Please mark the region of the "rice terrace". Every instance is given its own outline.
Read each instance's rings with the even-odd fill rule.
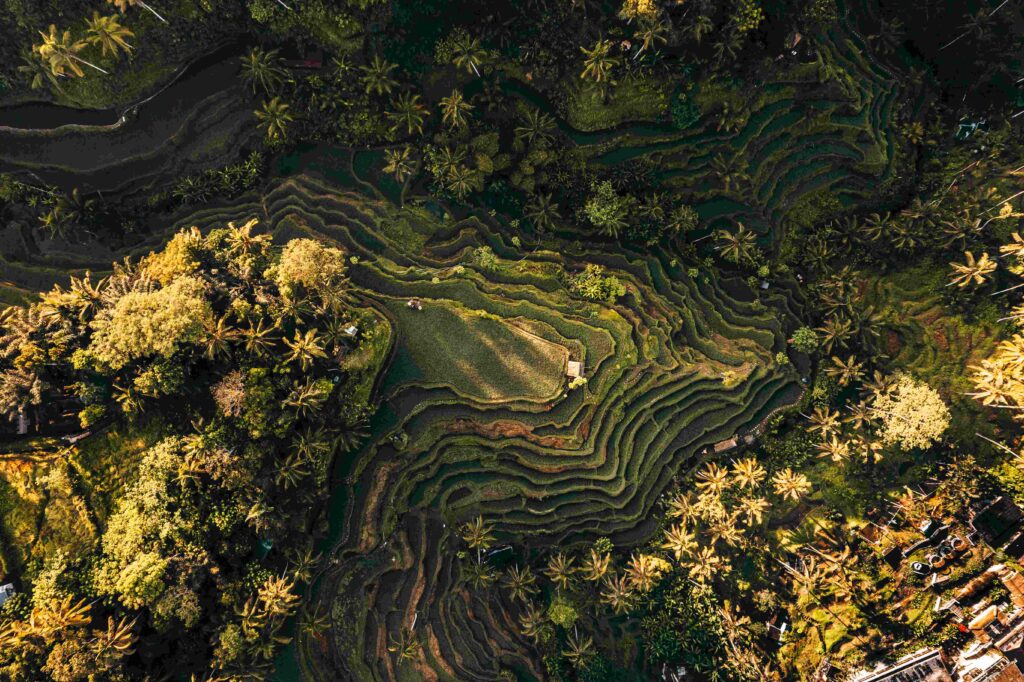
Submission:
[[[474,681],[1001,682],[1024,680],[1024,236],[1024,5],[1017,1],[593,0],[467,3],[447,0],[7,0],[0,16],[0,352],[0,610],[0,680],[25,681]]]

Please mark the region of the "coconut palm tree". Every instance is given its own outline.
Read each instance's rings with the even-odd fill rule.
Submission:
[[[320,337],[316,329],[310,328],[303,333],[296,329],[294,339],[283,338],[284,344],[288,347],[290,352],[285,356],[285,363],[299,362],[302,370],[307,371],[317,359],[326,359],[327,355]]]
[[[834,434],[831,438],[820,443],[816,446],[819,458],[829,458],[832,462],[837,463],[848,460],[851,456],[850,443],[844,439],[839,439]]]
[[[456,67],[464,69],[469,73],[475,73],[477,77],[481,76],[479,68],[489,57],[488,51],[482,47],[480,40],[464,34],[457,39],[453,45],[452,62]]]
[[[796,501],[808,493],[811,489],[811,484],[808,478],[804,474],[795,472],[789,467],[776,473],[772,478],[773,488],[776,494],[785,499],[789,499]]]
[[[392,121],[391,131],[396,132],[402,125],[406,128],[408,136],[414,133],[422,134],[424,120],[430,114],[421,102],[419,94],[403,93],[393,100],[391,104],[392,110],[386,113],[387,118]]]
[[[686,566],[690,576],[694,580],[700,583],[705,583],[712,579],[720,572],[727,569],[727,565],[723,558],[710,546],[706,546],[693,553]]]
[[[748,457],[732,463],[732,475],[737,487],[753,489],[757,487],[763,482],[767,475],[766,471],[754,457]]]
[[[407,145],[399,149],[395,148],[386,150],[385,155],[386,163],[383,169],[385,173],[390,173],[398,183],[403,183],[415,173],[415,166],[412,154],[412,147]]]
[[[641,40],[641,44],[633,58],[656,47],[659,42],[663,44],[667,42],[667,34],[670,27],[664,22],[656,17],[644,17],[640,23],[640,28],[637,34],[637,38]]]
[[[972,284],[977,286],[984,284],[997,267],[997,263],[990,258],[987,252],[982,252],[981,257],[976,259],[972,251],[965,251],[966,262],[962,264],[955,262],[949,263],[955,273],[950,283],[962,288]]]
[[[498,577],[493,568],[485,562],[480,562],[478,554],[478,561],[471,561],[466,565],[467,581],[476,589],[483,589],[488,587],[497,581]]]
[[[100,661],[108,661],[112,659],[120,659],[131,655],[135,652],[134,645],[137,638],[133,631],[137,618],[131,618],[124,616],[116,622],[112,616],[108,616],[108,621],[106,630],[93,629],[92,647]]]
[[[382,59],[379,55],[375,55],[369,64],[362,66],[364,87],[367,94],[388,95],[399,84],[391,75],[397,65]]]
[[[821,346],[826,353],[831,353],[834,346],[847,347],[847,341],[852,337],[853,333],[852,323],[848,318],[837,315],[833,315],[825,320],[823,326],[814,329],[821,334]]]
[[[838,411],[833,411],[827,406],[817,406],[809,417],[807,417],[811,425],[808,430],[812,432],[817,433],[823,438],[827,438],[831,434],[838,433],[840,429],[840,415]]]
[[[473,105],[466,101],[461,91],[454,88],[449,96],[441,99],[440,103],[442,114],[442,120],[445,124],[454,129],[462,128],[467,126],[467,117],[470,111],[474,109]]]
[[[723,540],[728,546],[734,547],[740,544],[743,540],[743,532],[737,524],[738,518],[738,514],[731,514],[711,525],[708,530],[708,534],[713,544]]]
[[[552,141],[556,125],[554,119],[548,114],[543,112],[536,108],[530,108],[524,113],[522,123],[514,129],[515,139],[527,145],[533,145],[537,143],[546,143]]]
[[[626,567],[626,573],[634,589],[642,593],[649,592],[660,578],[667,566],[663,560],[653,555],[642,553],[634,553]]]
[[[610,567],[611,555],[608,553],[600,553],[595,549],[592,548],[588,557],[584,563],[581,570],[585,579],[591,582],[598,582],[604,578]]]
[[[287,134],[288,125],[294,120],[292,115],[288,111],[290,106],[276,96],[270,100],[263,103],[262,108],[255,111],[255,115],[265,129],[268,140],[273,141],[284,139]]]
[[[55,25],[51,24],[47,32],[39,32],[43,43],[33,46],[32,50],[43,61],[47,64],[53,75],[57,77],[71,75],[78,77],[84,77],[84,72],[78,64],[84,64],[107,75],[106,70],[81,58],[78,54],[88,46],[88,41],[73,39],[70,31],[59,32]]]
[[[307,583],[311,580],[314,571],[322,559],[322,554],[315,551],[313,547],[309,546],[304,549],[294,551],[289,554],[289,568],[294,580],[298,582]]]
[[[101,54],[105,56],[109,53],[116,57],[121,49],[126,53],[130,52],[133,48],[126,40],[134,36],[133,32],[119,23],[118,16],[101,16],[95,10],[91,19],[87,20],[87,43],[101,46]]]
[[[863,376],[863,362],[857,362],[855,355],[850,355],[845,361],[836,356],[832,356],[832,365],[824,369],[825,373],[837,379],[839,386],[844,387],[857,380]]]
[[[599,85],[608,83],[615,84],[611,77],[611,72],[620,60],[610,54],[614,43],[607,39],[601,39],[590,49],[580,47],[585,56],[584,63],[584,69],[581,74],[582,79],[588,79]]]
[[[274,93],[285,80],[287,73],[281,66],[277,49],[265,50],[260,47],[254,47],[241,58],[242,71],[242,79],[247,83],[254,93],[261,89],[268,94]]]
[[[137,6],[147,10],[163,23],[167,23],[165,19],[155,10],[150,6],[141,0],[107,0],[108,4],[116,6],[123,15],[126,12],[128,8]]]
[[[695,42],[699,44],[705,36],[709,34],[714,28],[714,24],[711,18],[706,15],[700,14],[694,20],[684,31],[693,38]]]
[[[292,614],[302,600],[294,591],[295,584],[290,578],[273,576],[266,579],[259,591],[258,598],[262,605],[265,612],[272,616],[288,616]]]
[[[698,517],[700,512],[697,504],[691,496],[687,493],[679,492],[669,500],[668,517],[680,519],[682,523],[687,524]]]
[[[729,474],[727,469],[713,462],[708,462],[704,467],[697,475],[697,485],[702,491],[718,496],[728,488],[729,484]]]
[[[401,632],[398,637],[393,637],[389,640],[388,651],[397,655],[397,661],[401,663],[415,659],[422,648],[422,645],[416,635],[407,628],[403,627]]]
[[[22,55],[22,64],[17,67],[18,72],[26,79],[33,90],[41,88],[45,83],[49,83],[53,88],[59,92],[63,92],[58,79],[58,74],[53,73],[48,61],[42,59],[39,54],[35,52],[31,55]]]
[[[478,171],[467,166],[459,164],[449,173],[447,185],[447,189],[453,193],[459,200],[463,199],[475,189],[480,178]]]
[[[613,575],[607,576],[604,580],[604,587],[601,593],[601,601],[611,607],[616,615],[621,615],[629,612],[635,607],[636,597],[632,583],[626,574],[617,576]]]
[[[537,194],[527,207],[526,216],[532,223],[535,228],[539,232],[546,232],[554,226],[554,222],[562,217],[558,211],[559,205],[553,202],[551,194]]]
[[[738,513],[744,516],[746,523],[750,526],[758,525],[762,523],[764,514],[770,509],[770,504],[765,498],[759,497],[750,496],[741,498],[738,502],[736,508]]]
[[[482,515],[478,515],[474,520],[464,524],[461,529],[461,536],[470,548],[476,550],[479,558],[480,552],[485,550],[492,546],[495,541],[495,537],[493,534],[493,526],[485,523]]]
[[[738,228],[734,233],[724,228],[716,231],[716,239],[719,243],[719,249],[725,259],[734,263],[740,263],[752,260],[756,247],[756,234],[746,228],[743,223],[738,223]]]
[[[577,571],[577,567],[573,566],[575,559],[571,556],[567,556],[562,551],[550,557],[544,572],[558,588],[567,589],[571,583],[574,575]]]
[[[292,409],[298,419],[317,413],[323,405],[325,396],[321,388],[317,386],[315,380],[309,376],[304,383],[295,382],[288,396],[284,401],[284,405]]]
[[[681,524],[675,524],[664,531],[665,541],[662,543],[661,548],[671,552],[677,561],[682,561],[684,556],[689,556],[696,548],[696,543],[694,534],[686,530],[685,526]]]
[[[215,322],[211,319],[206,322],[204,328],[206,335],[204,342],[206,347],[205,356],[210,360],[228,353],[230,343],[239,337],[239,332],[231,327],[227,315],[223,315]]]
[[[575,629],[567,638],[566,648],[563,652],[564,656],[568,659],[575,669],[580,670],[586,669],[590,664],[593,658],[597,653],[594,647],[592,638],[588,636],[578,637]]]
[[[260,317],[256,322],[254,327],[251,321],[248,328],[242,330],[241,334],[244,339],[244,346],[246,353],[251,355],[260,356],[268,352],[273,346],[277,339],[272,335],[277,329],[276,323],[268,326],[264,326],[264,318]]]
[[[539,642],[542,636],[546,619],[543,613],[539,610],[533,604],[529,604],[524,612],[519,619],[522,634],[535,642]]]
[[[528,565],[520,569],[518,565],[514,565],[509,567],[507,574],[505,578],[505,583],[509,588],[512,597],[522,600],[524,602],[529,602],[531,595],[538,591],[535,583],[536,579]]]
[[[275,476],[275,483],[286,490],[297,487],[301,482],[310,472],[304,459],[297,453],[290,453],[284,460],[277,465]]]

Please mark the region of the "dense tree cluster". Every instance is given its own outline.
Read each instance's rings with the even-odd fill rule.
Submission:
[[[142,454],[136,479],[123,491],[94,556],[68,558],[55,582],[38,581],[25,617],[4,610],[3,671],[6,679],[27,680],[44,667],[55,679],[72,681],[104,669],[111,679],[142,679],[143,675],[207,667],[228,676],[261,674],[284,637],[280,627],[298,606],[297,584],[308,581],[312,564],[310,512],[326,495],[328,472],[334,453],[351,445],[369,408],[350,389],[378,368],[350,364],[346,359],[358,344],[386,343],[387,327],[352,304],[347,294],[345,253],[309,239],[294,239],[279,250],[251,222],[202,234],[195,228],[178,233],[164,249],[134,263],[127,262],[98,282],[87,276],[46,293],[37,304],[4,311],[2,394],[6,413],[39,420],[56,404],[78,404],[82,426],[94,429],[113,421],[159,418],[168,435]],[[146,650],[134,650],[133,641],[144,633]],[[261,547],[272,552],[264,562],[257,558]]]

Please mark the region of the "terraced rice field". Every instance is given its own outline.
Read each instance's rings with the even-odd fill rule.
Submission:
[[[208,227],[256,214],[279,238],[310,234],[341,245],[358,258],[349,271],[360,297],[392,319],[395,332],[390,368],[378,390],[384,401],[372,424],[373,439],[337,465],[337,486],[346,490],[332,514],[331,561],[318,581],[312,598],[329,610],[332,626],[324,638],[299,640],[304,667],[316,679],[494,679],[503,664],[539,676],[538,664],[513,622],[518,606],[490,602],[459,582],[457,525],[481,511],[502,536],[536,549],[606,534],[624,543],[644,538],[649,510],[676,474],[697,464],[708,445],[752,429],[772,411],[793,402],[800,393],[793,368],[775,363],[793,321],[791,296],[782,288],[757,305],[740,283],[693,279],[671,259],[591,252],[568,241],[558,250],[524,254],[509,242],[500,222],[484,214],[443,222],[419,208],[399,209],[381,198],[342,190],[326,180],[300,172],[248,201],[203,211],[180,222]],[[626,282],[629,293],[614,305],[571,298],[558,273],[588,262],[599,262]],[[396,671],[387,643],[414,622],[425,646],[419,659]],[[502,260],[498,268],[482,274],[466,263],[470,248],[488,244]],[[569,358],[584,360],[587,385],[568,391],[564,365]],[[421,312],[406,307],[410,297],[424,303]],[[351,164],[337,168],[335,175],[354,173]]]
[[[382,403],[372,422],[373,439],[338,462],[325,566],[312,589],[310,608],[325,608],[332,626],[322,635],[300,635],[295,648],[306,676],[320,680],[495,680],[502,666],[541,679],[540,664],[515,623],[520,608],[495,591],[474,592],[460,581],[458,524],[481,513],[503,540],[513,540],[526,553],[605,535],[626,546],[648,536],[650,511],[671,480],[703,462],[712,443],[753,431],[767,416],[796,401],[802,390],[793,367],[775,360],[796,322],[794,293],[779,284],[755,299],[744,282],[692,276],[674,253],[597,248],[568,226],[548,249],[528,252],[514,245],[499,219],[477,212],[450,221],[428,203],[395,207],[402,191],[381,176],[381,153],[323,149],[287,159],[280,178],[257,194],[174,218],[169,228],[210,228],[254,216],[279,239],[308,235],[343,246],[354,258],[349,273],[358,296],[393,321],[390,368],[377,387]],[[719,132],[710,117],[681,132],[663,124],[624,125],[611,132],[578,132],[559,122],[597,167],[646,156],[657,164],[661,181],[691,197],[709,229],[742,221],[777,241],[787,211],[807,195],[829,188],[850,203],[866,199],[891,173],[894,154],[891,120],[900,97],[896,77],[853,54],[861,39],[840,25],[823,48],[854,78],[820,82],[810,66],[804,78],[763,86],[743,127]],[[125,254],[80,251],[22,255],[18,262],[3,263],[8,296],[37,289]],[[579,300],[568,295],[561,274],[597,262],[627,285],[627,294],[614,304]],[[414,659],[399,665],[386,648],[405,629],[414,630],[424,646]],[[711,167],[714,158],[744,159],[747,183],[725,188]],[[482,273],[469,264],[468,252],[488,245],[501,260],[498,269]],[[583,360],[588,383],[569,391],[564,374],[567,360]],[[163,242],[167,232],[132,250],[137,255]],[[411,297],[424,301],[422,312],[405,307]],[[530,99],[528,90],[509,92]]]

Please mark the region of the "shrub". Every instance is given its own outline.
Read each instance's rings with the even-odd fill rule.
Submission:
[[[613,275],[606,276],[604,268],[596,264],[587,264],[583,271],[569,277],[567,283],[570,292],[575,295],[590,300],[612,302],[626,293],[625,286]]]
[[[799,352],[807,354],[813,353],[817,350],[819,343],[818,336],[814,329],[806,326],[802,326],[796,330],[790,340],[790,344]]]

